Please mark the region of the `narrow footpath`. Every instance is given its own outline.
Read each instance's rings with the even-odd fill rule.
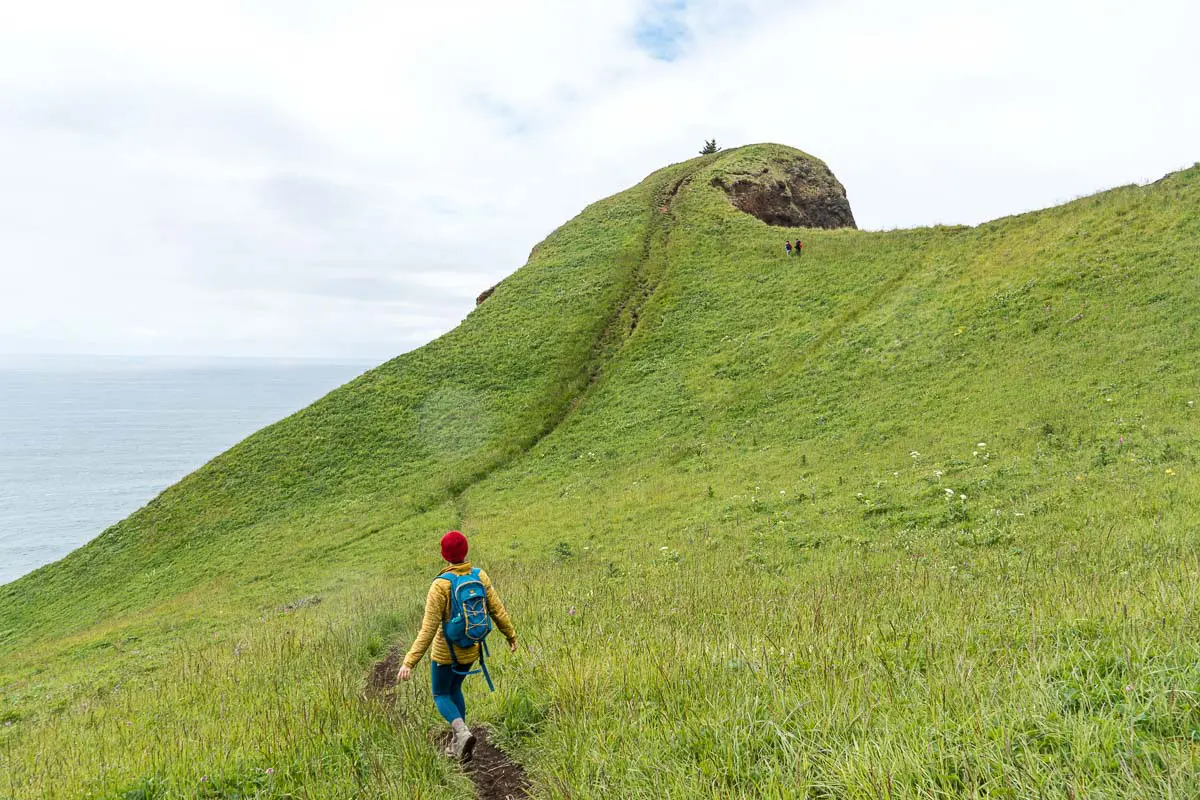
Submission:
[[[476,788],[476,795],[479,800],[521,800],[528,797],[529,786],[524,769],[490,741],[490,730],[484,726],[472,728],[477,740],[472,760],[463,766],[464,771],[474,783]],[[447,735],[446,744],[450,740]]]
[[[651,300],[667,271],[667,248],[675,220],[675,202],[681,190],[689,184],[699,167],[695,167],[665,186],[656,195],[649,209],[646,230],[629,277],[629,286],[614,308],[610,318],[593,345],[592,352],[585,367],[587,379],[583,389],[568,402],[529,443],[523,452],[527,451],[552,432],[568,418],[590,393],[601,378],[603,371],[636,330],[644,308]],[[530,786],[524,769],[502,750],[491,743],[491,731],[484,726],[473,727],[476,743],[472,760],[462,768],[474,783],[478,800],[521,800],[529,797]],[[403,660],[404,651],[394,645],[384,658],[374,663],[367,680],[367,693],[376,697],[391,698],[396,685],[396,674]],[[460,519],[466,514],[461,500],[470,487],[508,464],[511,459],[506,459],[490,466],[453,491]],[[449,743],[448,731],[438,742],[439,750]]]
[[[491,743],[491,732],[485,725],[472,728],[477,738],[472,760],[463,766],[463,770],[475,785],[478,800],[523,800],[529,797],[529,783],[524,769],[502,750]],[[403,660],[404,652],[401,648],[393,646],[384,658],[374,663],[368,678],[368,693],[378,696],[387,696],[396,686],[396,674]],[[438,741],[439,749],[449,743],[449,732]]]

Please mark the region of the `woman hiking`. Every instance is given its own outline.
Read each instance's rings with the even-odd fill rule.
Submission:
[[[473,754],[475,738],[465,722],[466,707],[462,689],[463,680],[470,673],[474,662],[480,658],[479,645],[463,647],[447,643],[442,624],[449,620],[452,614],[451,589],[458,577],[470,577],[474,574],[486,589],[486,610],[508,642],[510,651],[515,652],[517,648],[516,634],[507,612],[486,573],[472,568],[467,560],[468,544],[466,537],[460,531],[450,531],[443,536],[440,544],[442,556],[448,564],[433,582],[427,594],[424,616],[420,631],[407,654],[396,678],[405,682],[411,678],[412,671],[432,643],[431,666],[432,691],[436,708],[452,727],[452,741],[445,751],[448,756],[468,762]]]

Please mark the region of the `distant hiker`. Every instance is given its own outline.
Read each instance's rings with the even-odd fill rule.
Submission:
[[[803,249],[803,244],[801,240],[797,239],[794,249],[794,254],[798,257],[802,257]]]
[[[793,247],[790,240],[785,241],[785,251],[788,256],[792,255]]]
[[[466,707],[461,687],[465,676],[482,671],[491,689],[492,685],[485,661],[488,651],[485,639],[493,621],[508,641],[511,652],[517,649],[516,634],[507,612],[486,573],[467,562],[468,541],[459,531],[450,531],[443,536],[440,544],[442,556],[449,565],[434,580],[428,592],[422,625],[397,675],[398,680],[407,681],[432,642],[431,671],[433,698],[438,711],[452,725],[453,737],[445,755],[469,761],[473,753],[475,738],[465,722]],[[470,669],[478,659],[481,670]]]

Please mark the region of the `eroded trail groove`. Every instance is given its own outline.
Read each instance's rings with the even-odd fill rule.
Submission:
[[[510,758],[505,752],[492,744],[490,730],[484,726],[478,726],[473,728],[477,740],[472,760],[462,767],[474,783],[478,800],[520,800],[529,797],[529,785],[524,769]]]
[[[473,486],[527,452],[552,433],[582,404],[602,377],[605,370],[636,331],[644,310],[656,292],[668,269],[667,250],[675,220],[675,202],[681,190],[689,185],[698,166],[660,188],[649,207],[646,228],[629,270],[628,284],[592,346],[592,351],[584,366],[582,386],[523,448],[520,452],[489,465],[451,489],[460,521],[465,515],[463,496]],[[473,728],[476,738],[473,759],[462,767],[475,785],[479,800],[516,800],[529,797],[529,783],[524,769],[491,741],[491,731],[483,725]],[[392,704],[397,672],[405,652],[395,644],[383,658],[375,662],[367,679],[366,693]],[[436,738],[439,751],[449,742],[449,732]]]
[[[472,727],[477,739],[472,760],[462,767],[475,786],[478,800],[520,800],[529,797],[529,783],[524,769],[503,751],[491,742],[491,731],[484,725]],[[384,658],[375,662],[368,677],[367,694],[391,698],[390,691],[396,687],[396,674],[403,660],[404,650],[398,646],[393,646]],[[436,739],[439,750],[449,743],[449,732]]]
[[[627,285],[595,339],[578,378],[580,388],[564,401],[550,416],[542,427],[525,441],[517,451],[492,462],[450,486],[448,498],[455,504],[460,527],[466,514],[463,498],[470,489],[528,453],[563,424],[589,396],[600,381],[605,370],[611,364],[637,328],[644,308],[657,290],[667,270],[666,250],[675,221],[675,202],[681,190],[690,184],[694,175],[701,167],[697,164],[672,182],[668,182],[658,191],[647,209],[647,222],[641,241],[633,251],[623,254],[629,263]]]

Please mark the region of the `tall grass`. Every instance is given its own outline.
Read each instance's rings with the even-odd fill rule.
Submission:
[[[28,719],[18,715],[2,733],[3,775],[0,797],[277,797],[320,798],[469,796],[462,776],[451,771],[432,746],[423,717],[430,693],[410,683],[397,692],[374,692],[364,683],[371,664],[396,632],[398,597],[382,591],[370,597],[347,597],[333,602],[334,608],[303,608],[213,636],[180,641],[167,664],[141,675],[135,673],[136,653],[128,662],[126,679],[80,693],[48,715],[27,702]]]
[[[545,797],[1191,797],[1199,793],[1200,670],[1197,666],[1197,426],[1200,169],[978,227],[887,232],[804,231],[805,258],[786,261],[778,245],[795,236],[734,211],[705,172],[789,155],[767,145],[680,164],[589,210],[554,234],[454,335],[398,360],[240,446],[74,557],[0,591],[0,797],[469,797],[462,775],[436,757],[427,672],[383,697],[365,691],[371,663],[415,631],[442,529],[462,526],[512,611],[523,649],[493,659],[497,693],[469,684],[470,718],[491,722]],[[663,215],[664,193],[690,175]],[[318,595],[323,602],[290,609],[287,602]]]

